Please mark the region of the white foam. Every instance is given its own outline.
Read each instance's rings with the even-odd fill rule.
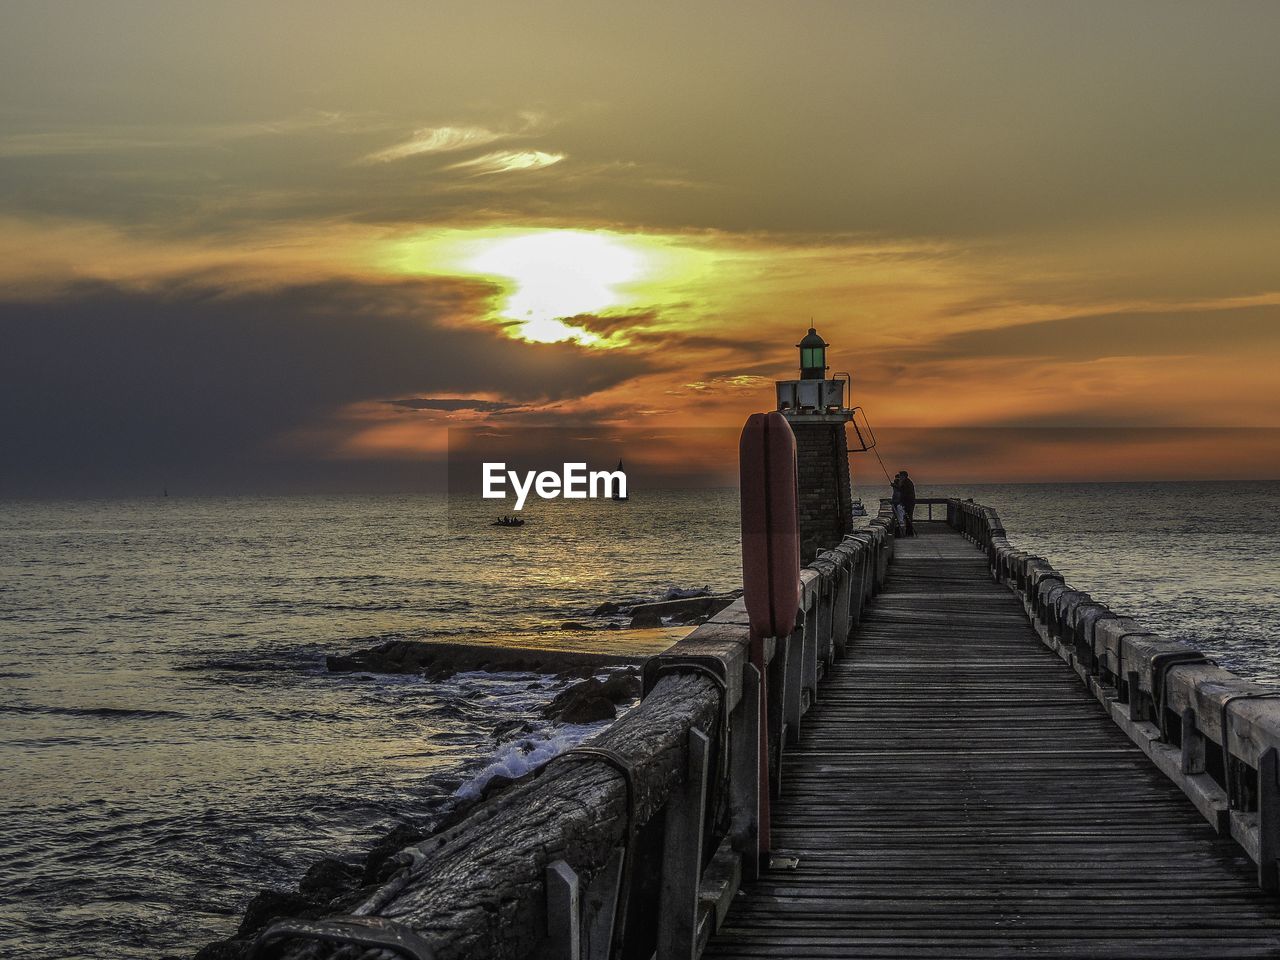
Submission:
[[[491,780],[499,775],[515,779],[541,766],[558,754],[583,742],[609,725],[613,721],[603,721],[599,723],[581,725],[569,724],[551,728],[550,733],[536,734],[519,738],[501,746],[491,761],[475,777],[458,787],[454,795],[463,799],[477,799]]]

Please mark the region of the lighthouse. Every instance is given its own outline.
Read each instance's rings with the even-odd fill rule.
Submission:
[[[777,409],[789,423],[796,438],[799,491],[798,505],[802,563],[807,563],[821,550],[835,547],[852,527],[852,498],[848,447],[845,425],[854,417],[849,395],[850,377],[844,373],[828,376],[827,350],[830,345],[811,327],[798,344],[800,375],[799,379],[776,381]]]

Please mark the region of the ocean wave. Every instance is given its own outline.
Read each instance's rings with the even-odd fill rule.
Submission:
[[[198,659],[175,664],[172,669],[176,671],[227,671],[241,673],[272,672],[323,672],[323,656],[317,647],[309,646],[299,648],[261,652],[247,651],[237,654],[225,654],[221,656]]]
[[[580,744],[609,725],[613,721],[603,721],[595,724],[558,726],[539,734],[535,733],[503,745],[480,771],[460,785],[454,792],[454,796],[464,801],[479,798],[489,783],[497,776],[516,779],[543,766],[557,755]]]
[[[0,713],[55,715],[120,719],[140,719],[185,718],[187,714],[176,711],[109,707],[81,708],[34,705],[0,705]]]
[[[318,611],[367,612],[409,611],[421,614],[442,614],[462,612],[473,609],[473,601],[463,598],[436,599],[428,603],[416,597],[408,599],[388,599],[364,601],[352,600],[348,601],[293,598],[263,597],[249,601],[250,606],[262,608],[281,608],[293,611]]]
[[[448,699],[423,705],[402,711],[406,717],[441,719],[460,721],[468,721],[487,724],[492,718],[493,710],[456,695]]]
[[[366,611],[373,612],[402,610],[414,608],[414,604],[406,602],[382,602],[370,601],[368,602],[346,603],[331,603],[309,604],[308,605],[316,606],[320,609],[334,611]],[[433,612],[433,608],[427,608]]]

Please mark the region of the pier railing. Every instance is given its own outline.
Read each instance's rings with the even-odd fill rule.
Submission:
[[[1047,560],[1017,548],[1009,539],[996,511],[970,501],[952,501],[947,520],[986,553],[993,577],[1018,594],[1044,643],[1071,666],[1120,727],[1185,794],[1219,834],[1233,838],[1256,865],[1260,887],[1276,890],[1280,835],[1280,689],[1243,679],[1221,668],[1188,643],[1171,640],[1072,587]]]
[[[950,522],[951,514],[957,501],[950,498],[918,498],[915,502],[915,508],[912,514],[913,521],[922,519],[930,521],[946,519]],[[881,498],[880,516],[892,517],[891,506],[892,501],[888,498]]]
[[[501,790],[455,825],[400,853],[398,873],[364,898],[340,924],[377,924],[380,935],[398,939],[400,956],[433,956],[435,960],[542,957],[567,960],[635,957],[692,960],[723,918],[741,882],[761,870],[762,790],[776,797],[782,783],[787,745],[797,740],[804,715],[820,696],[822,677],[844,647],[869,600],[883,586],[893,545],[887,509],[853,534],[801,570],[802,610],[790,635],[766,639],[764,684],[749,657],[748,616],[740,600],[646,663],[643,700],[589,744],[558,755],[540,770]],[[392,956],[386,948],[347,946],[338,955],[365,958]],[[315,944],[296,944],[285,954],[291,957],[314,957]],[[762,770],[761,723],[767,732],[767,770]],[[409,941],[426,945],[415,952]]]
[[[913,519],[924,519],[931,521],[950,517],[949,511],[952,507],[953,501],[947,498],[918,498],[915,503],[915,509],[913,513]],[[935,518],[935,508],[938,515]],[[921,517],[922,510],[925,515]]]

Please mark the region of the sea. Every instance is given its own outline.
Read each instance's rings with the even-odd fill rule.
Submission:
[[[604,600],[657,599],[690,589],[729,590],[740,584],[737,494],[734,490],[632,490],[631,500],[533,503],[522,528],[494,528],[486,514],[433,496],[11,501],[0,503],[0,956],[149,958],[190,957],[204,943],[232,935],[246,904],[259,890],[289,888],[321,856],[355,859],[395,824],[424,825],[454,797],[476,791],[493,773],[517,774],[601,727],[550,727],[538,711],[568,680],[543,675],[464,673],[447,680],[326,672],[323,657],[402,637],[650,653],[681,633],[598,629],[592,611]],[[1258,680],[1280,681],[1280,483],[1175,483],[918,486],[918,495],[971,497],[998,510],[1014,543],[1048,557],[1074,585],[1167,636],[1195,643],[1226,667]],[[511,719],[530,723],[533,733],[516,743],[495,741],[494,730]],[[886,489],[869,485],[855,489],[873,515]]]

